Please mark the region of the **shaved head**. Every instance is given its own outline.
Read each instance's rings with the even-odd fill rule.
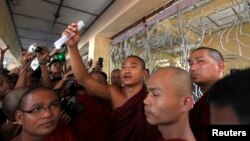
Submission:
[[[188,95],[192,95],[192,84],[190,76],[188,72],[180,68],[169,66],[171,67],[163,67],[156,70],[151,76],[151,78],[153,77],[157,77],[157,79],[161,80],[163,84],[170,83],[176,88],[179,95],[181,96]]]
[[[160,68],[153,73],[147,82],[147,86],[148,94],[144,101],[145,107],[145,114],[148,122],[153,125],[158,125],[162,127],[166,127],[166,125],[181,125],[178,123],[188,123],[188,113],[193,106],[194,102],[191,89],[191,80],[188,73],[186,71],[176,67],[163,67],[165,68]]]

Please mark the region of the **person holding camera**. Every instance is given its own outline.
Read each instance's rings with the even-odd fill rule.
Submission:
[[[52,87],[52,83],[49,75],[49,72],[46,65],[47,65],[48,61],[47,58],[49,54],[49,50],[46,47],[42,46],[37,46],[38,49],[35,50],[35,52],[37,56],[39,64],[39,66],[35,71],[33,74],[33,75],[38,74],[36,75],[40,75],[39,79],[41,79],[43,87],[44,86],[46,86],[51,88]]]
[[[82,85],[89,91],[98,96],[104,99],[110,100],[113,108],[112,117],[112,126],[113,140],[118,141],[130,141],[134,140],[143,141],[151,141],[155,140],[160,137],[160,133],[156,126],[149,125],[146,120],[144,113],[144,106],[143,101],[147,94],[147,91],[144,83],[144,79],[147,73],[145,69],[145,64],[144,60],[137,56],[130,56],[125,59],[122,64],[121,75],[122,82],[124,86],[122,90],[117,87],[110,85],[101,83],[92,78],[82,61],[77,45],[80,39],[80,34],[77,28],[77,23],[72,23],[64,30],[63,35],[65,35],[72,38],[67,42],[67,46],[71,62],[72,70],[78,82]]]
[[[76,116],[84,110],[84,108],[82,105],[78,104],[76,97],[78,92],[79,91],[83,90],[83,87],[79,85],[75,79],[74,74],[73,76],[72,71],[68,71],[63,77],[61,80],[59,80],[53,88],[54,90],[58,95],[61,101],[62,117],[62,118],[65,123],[69,123],[71,121],[72,117]]]
[[[101,72],[103,67],[103,58],[101,57],[99,57],[97,62],[96,63],[95,67],[91,70],[93,71],[97,71]]]
[[[60,61],[62,60],[55,59],[51,61],[48,66],[50,73],[50,78],[53,84],[54,87],[62,78],[63,78],[64,74],[63,70],[64,62]]]

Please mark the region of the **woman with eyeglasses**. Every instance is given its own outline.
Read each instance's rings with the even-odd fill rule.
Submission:
[[[58,126],[61,114],[60,109],[60,103],[59,99],[57,95],[53,90],[46,87],[40,87],[19,88],[12,91],[6,96],[4,100],[3,107],[4,112],[10,121],[14,122],[22,127],[21,133],[11,140],[14,141],[40,141],[57,140],[70,141],[74,141],[74,137],[68,132]]]

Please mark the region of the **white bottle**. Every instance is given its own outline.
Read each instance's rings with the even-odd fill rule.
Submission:
[[[62,37],[55,42],[54,41],[54,46],[58,49],[60,49],[62,45],[66,43],[71,37],[69,38],[65,35],[62,36]],[[78,29],[79,32],[82,28],[82,27],[86,26],[85,25],[83,21],[80,21],[77,23]]]

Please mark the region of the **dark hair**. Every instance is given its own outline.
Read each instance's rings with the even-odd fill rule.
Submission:
[[[234,73],[225,77],[214,84],[211,88],[208,93],[208,97],[209,103],[213,103],[215,105],[219,107],[229,106],[233,108],[239,119],[242,124],[250,124],[250,111],[249,113],[250,105],[249,101],[250,97],[250,86],[249,88],[250,80],[250,69],[245,69],[247,70],[242,70],[236,73]]]
[[[217,50],[212,48],[206,47],[201,47],[194,49],[192,52],[192,53],[199,50],[207,50],[210,57],[214,59],[215,61],[219,62],[223,61],[221,62],[224,62],[224,59],[221,53]]]
[[[120,69],[113,69],[111,73],[113,72],[122,71]]]
[[[91,75],[92,74],[96,74],[94,73],[98,74],[101,74],[106,81],[107,81],[107,74],[105,72],[99,71],[93,71],[89,74]]]
[[[146,68],[145,61],[141,58],[139,56],[133,55],[131,55],[125,58],[134,58],[138,59],[141,63],[142,69],[145,69]]]
[[[62,64],[63,64],[63,62],[57,59],[52,60],[49,64],[49,67],[53,66],[51,65],[58,62]]]
[[[11,80],[12,79],[11,76],[6,73],[2,72],[0,72],[0,77],[4,76]]]
[[[11,72],[7,69],[4,68],[0,69],[0,73],[4,73],[7,74]]]

